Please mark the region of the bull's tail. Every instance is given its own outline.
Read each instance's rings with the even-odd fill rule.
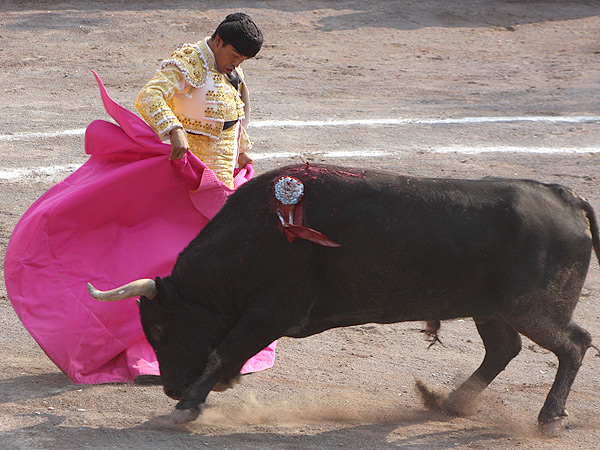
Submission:
[[[584,210],[589,223],[589,227],[592,237],[593,248],[599,263],[600,263],[600,229],[599,229],[597,217],[593,208],[587,199],[579,195],[574,191],[559,184],[549,184],[547,185],[564,200],[568,204]]]
[[[585,212],[589,222],[590,231],[592,236],[592,240],[594,251],[599,262],[600,262],[600,234],[596,215],[590,203],[585,199],[581,198],[582,203],[582,207]],[[600,350],[597,346],[590,343],[590,347],[594,348],[597,352],[596,356],[600,358]]]
[[[592,241],[594,250],[597,258],[600,264],[600,232],[596,215],[590,203],[586,199],[581,198],[582,203],[582,207],[585,212],[589,222],[590,231],[592,236]]]

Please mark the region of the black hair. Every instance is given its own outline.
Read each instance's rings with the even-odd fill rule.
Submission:
[[[212,36],[213,40],[217,35],[222,39],[225,44],[230,44],[241,54],[250,58],[254,57],[260,50],[264,40],[262,33],[251,17],[244,13],[239,12],[237,13],[229,14],[219,25]]]

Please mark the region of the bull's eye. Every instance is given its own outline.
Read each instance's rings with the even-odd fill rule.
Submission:
[[[157,324],[152,327],[151,331],[151,335],[153,339],[157,342],[159,342],[162,338],[164,333],[164,329],[162,325]]]

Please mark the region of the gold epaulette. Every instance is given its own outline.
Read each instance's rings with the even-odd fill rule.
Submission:
[[[208,69],[208,63],[197,44],[185,44],[185,45],[174,51],[171,55],[170,59],[162,61],[161,69],[171,65],[177,66],[188,83],[195,88],[201,87],[206,81]]]

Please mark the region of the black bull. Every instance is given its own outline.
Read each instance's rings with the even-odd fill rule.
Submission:
[[[172,414],[174,422],[195,420],[209,392],[219,383],[227,383],[237,378],[244,362],[273,341],[283,336],[302,338],[333,328],[363,324],[473,317],[487,352],[479,368],[443,402],[444,410],[459,414],[506,366],[521,350],[521,333],[558,356],[557,376],[538,417],[541,428],[553,429],[564,415],[568,393],[592,339],[589,333],[571,321],[588,269],[592,248],[599,254],[598,227],[590,204],[564,187],[527,180],[494,179],[470,180],[418,178],[320,165],[282,168],[262,175],[243,185],[180,255],[170,277],[137,281],[146,287],[120,296],[142,295],[140,309],[143,329],[159,360],[165,393],[180,400]],[[283,175],[301,179],[306,190],[301,204],[304,224],[342,245],[330,249],[301,238],[289,243],[276,212],[279,204],[273,193],[274,185]],[[96,292],[97,297],[108,299],[113,294]]]

